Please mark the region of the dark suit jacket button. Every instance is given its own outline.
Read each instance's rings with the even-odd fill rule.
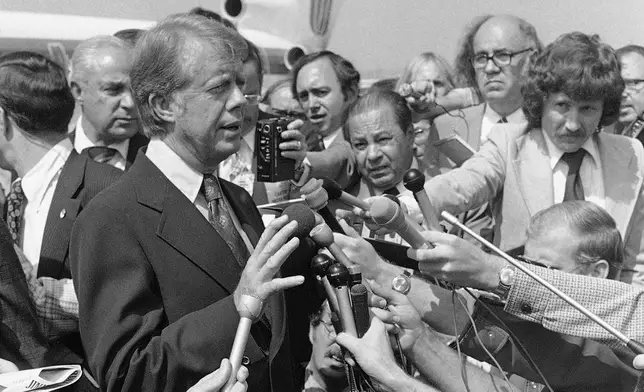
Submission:
[[[246,366],[250,364],[250,360],[248,356],[243,356],[241,361],[242,365]]]
[[[521,305],[521,311],[525,314],[531,314],[533,311],[532,306],[526,303]]]

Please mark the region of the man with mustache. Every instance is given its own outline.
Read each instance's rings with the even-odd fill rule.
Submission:
[[[621,75],[625,85],[620,108],[620,114],[617,122],[612,127],[607,127],[607,131],[638,139],[640,142],[644,143],[644,133],[641,132],[644,127],[644,47],[636,45],[628,45],[617,50],[616,53],[620,62],[621,68]]]
[[[71,135],[75,150],[79,153],[84,153],[94,160],[103,163],[107,163],[121,170],[126,170],[133,162],[139,149],[148,144],[148,139],[140,133],[140,126],[130,89],[130,74],[133,48],[128,42],[112,36],[96,36],[80,43],[75,49],[71,61],[72,67],[70,82],[73,95],[81,110],[81,115],[78,119],[74,131]]]

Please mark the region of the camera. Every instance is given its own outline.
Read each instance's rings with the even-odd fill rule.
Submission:
[[[288,124],[295,120],[289,117],[279,117],[259,120],[256,126],[255,151],[257,151],[257,173],[256,180],[260,182],[278,182],[293,179],[295,170],[295,160],[283,157],[278,146],[283,140],[280,134],[287,129]]]

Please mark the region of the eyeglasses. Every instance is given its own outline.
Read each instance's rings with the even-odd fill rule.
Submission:
[[[258,104],[260,96],[261,95],[255,94],[245,94],[244,96],[247,102],[247,104],[255,105]]]
[[[498,51],[494,52],[491,56],[486,53],[480,53],[475,55],[472,60],[472,64],[476,69],[485,68],[489,60],[492,60],[494,64],[498,67],[504,67],[510,65],[513,57],[526,52],[534,50],[534,48],[527,48],[516,52],[512,52],[505,50]]]
[[[329,335],[335,335],[336,333],[335,329],[333,325],[330,321],[322,320],[320,320],[320,324],[322,324],[326,331]]]
[[[639,92],[643,90],[644,88],[644,79],[623,79],[625,85],[625,89],[630,91]]]

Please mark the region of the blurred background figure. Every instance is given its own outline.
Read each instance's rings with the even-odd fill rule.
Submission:
[[[640,142],[644,143],[644,134],[641,132],[644,127],[644,47],[637,45],[628,45],[617,50],[616,53],[620,62],[621,68],[621,76],[624,81],[625,87],[623,92],[618,121],[611,126],[606,127],[606,131],[638,139]]]
[[[291,116],[306,119],[304,111],[299,103],[292,93],[291,88],[292,81],[289,79],[284,79],[274,83],[266,89],[261,101],[267,112],[279,116]]]

